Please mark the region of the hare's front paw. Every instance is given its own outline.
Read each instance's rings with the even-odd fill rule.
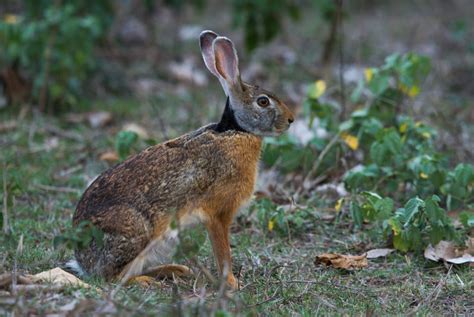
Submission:
[[[231,274],[227,276],[227,284],[234,290],[239,290],[239,282],[235,277],[233,274]]]

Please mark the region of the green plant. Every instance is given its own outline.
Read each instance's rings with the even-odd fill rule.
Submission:
[[[115,146],[116,152],[117,152],[121,161],[125,160],[131,153],[134,145],[136,145],[136,144],[138,140],[138,134],[134,132],[130,131],[121,131],[116,135]]]
[[[53,242],[54,247],[56,248],[60,246],[63,246],[69,249],[84,248],[90,245],[93,240],[99,248],[103,245],[104,233],[99,229],[91,223],[87,221],[83,221],[73,228],[69,229],[63,234],[55,236]]]
[[[283,207],[275,205],[270,199],[264,198],[257,201],[251,208],[251,212],[255,212],[261,231],[270,233],[273,232],[281,236],[287,236],[291,233],[292,234],[304,231],[303,229],[309,225],[313,216],[309,210],[296,208],[287,212]]]
[[[267,42],[274,38],[281,29],[284,18],[288,15],[294,20],[298,18],[299,14],[299,7],[291,0],[246,0],[242,1],[238,0],[233,0],[233,5],[235,14],[233,18],[235,26],[243,26],[244,30],[245,45],[248,51],[256,48],[258,44]]]
[[[309,129],[313,129],[313,123],[317,118],[319,128],[325,129],[335,142],[315,136],[305,146],[290,137],[277,141],[270,139],[264,147],[263,159],[267,164],[279,167],[283,172],[295,171],[306,172],[310,169],[314,177],[336,167],[338,155],[346,157],[353,166],[341,178],[350,193],[350,213],[356,228],[362,228],[364,222],[370,222],[387,237],[392,237],[394,247],[402,251],[418,250],[430,243],[436,243],[442,239],[461,241],[462,233],[455,230],[444,208],[472,210],[474,203],[474,167],[469,164],[461,164],[450,170],[448,156],[436,149],[436,129],[421,121],[417,121],[410,115],[406,100],[417,96],[420,92],[420,87],[430,70],[429,58],[410,53],[404,55],[394,54],[386,58],[385,64],[378,68],[365,69],[365,78],[361,79],[351,94],[351,101],[357,107],[345,121],[340,121],[338,113],[341,109],[337,103],[322,102],[320,97],[325,92],[325,82],[319,81],[310,87],[303,109],[309,123]],[[472,221],[472,216],[464,213],[462,220],[467,228]],[[357,150],[358,160],[352,155]],[[405,207],[394,209],[405,202]]]
[[[48,102],[64,105],[76,105],[84,96],[83,89],[89,76],[95,67],[97,62],[94,55],[94,49],[111,21],[111,7],[108,1],[31,1],[25,1],[25,14],[21,16],[13,16],[0,22],[0,44],[4,49],[0,53],[0,63],[14,69],[19,68],[27,74],[27,80],[32,83],[30,94],[34,102],[38,102],[40,107],[44,110]]]
[[[392,238],[394,247],[399,250],[405,252],[411,250],[419,251],[429,243],[436,244],[442,240],[460,240],[460,235],[456,231],[451,220],[444,209],[439,206],[440,198],[435,195],[424,200],[417,197],[409,199],[407,203],[402,208],[394,209],[395,204],[393,200],[387,197],[383,198],[376,193],[370,192],[363,192],[362,194],[354,197],[350,204],[350,212],[356,226],[361,228],[364,221],[374,222],[379,224],[383,230],[384,235]]]

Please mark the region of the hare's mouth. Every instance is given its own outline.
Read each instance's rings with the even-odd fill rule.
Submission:
[[[275,127],[272,132],[276,135],[279,135],[285,132],[289,129],[290,125],[291,124],[288,124],[283,127]]]

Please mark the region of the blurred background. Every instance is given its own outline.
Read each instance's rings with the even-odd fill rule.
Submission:
[[[470,19],[474,6],[470,0],[430,1],[421,0],[385,1],[360,0],[343,2],[330,0],[293,1],[289,0],[225,1],[200,0],[184,1],[123,0],[119,1],[5,0],[0,5],[0,59],[1,79],[0,106],[3,111],[10,111],[24,105],[48,114],[59,115],[69,111],[102,110],[105,102],[112,109],[130,110],[141,106],[149,100],[163,98],[185,117],[190,112],[194,127],[210,119],[216,120],[225,99],[216,81],[206,70],[199,54],[198,37],[201,30],[210,29],[233,39],[239,51],[244,79],[264,86],[286,99],[296,112],[300,112],[310,84],[322,78],[328,88],[325,98],[341,101],[341,75],[345,82],[345,94],[350,95],[352,89],[363,76],[365,68],[382,65],[385,57],[395,53],[412,52],[426,56],[431,60],[431,71],[424,81],[420,94],[409,106],[415,116],[431,120],[445,128],[444,142],[459,145],[458,155],[472,157],[473,146],[469,124],[474,118],[472,99],[474,92],[473,76],[474,28]],[[344,117],[358,104],[346,105]]]
[[[273,195],[268,187],[279,178],[291,191],[281,201],[302,197],[311,198],[320,184],[333,184],[338,191],[335,199],[350,190],[356,192],[369,189],[387,193],[402,188],[401,200],[414,195],[443,194],[449,210],[455,199],[462,207],[468,205],[466,193],[453,200],[447,190],[450,170],[460,163],[474,159],[474,30],[471,17],[474,5],[471,0],[429,1],[421,0],[403,1],[279,0],[235,1],[125,0],[119,1],[7,0],[0,3],[0,103],[2,146],[20,146],[25,137],[27,146],[50,152],[55,151],[68,139],[77,141],[83,159],[70,164],[83,166],[86,184],[105,168],[148,146],[182,134],[219,118],[226,98],[216,79],[206,70],[199,51],[198,36],[202,30],[211,29],[232,39],[238,49],[243,79],[271,90],[287,102],[298,118],[289,133],[280,138],[267,138],[262,156],[267,171],[262,174],[262,195]]]

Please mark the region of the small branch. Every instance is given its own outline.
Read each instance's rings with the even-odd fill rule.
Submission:
[[[339,139],[339,133],[336,133],[319,155],[317,159],[310,172],[306,175],[301,184],[295,195],[295,201],[297,201],[299,196],[304,190],[304,184],[309,181],[312,177],[314,177],[320,166],[323,160],[331,148],[336,144]]]
[[[10,232],[8,217],[8,201],[7,180],[7,167],[5,161],[3,164],[3,216],[3,231],[5,235],[8,235]]]
[[[436,300],[443,287],[446,283],[447,280],[450,275],[453,265],[450,265],[447,273],[445,277],[440,280],[439,282],[430,294],[422,300],[420,302],[416,307],[407,314],[409,316],[417,315],[417,311],[422,307],[432,301]]]
[[[346,110],[345,92],[344,71],[344,57],[343,44],[344,38],[342,18],[343,0],[336,0],[337,11],[336,12],[338,26],[339,34],[339,72],[339,76],[341,99],[341,112],[339,117],[341,121],[344,119]]]
[[[51,62],[52,48],[54,46],[57,30],[55,27],[48,39],[47,45],[45,49],[44,60],[44,76],[42,85],[40,90],[39,97],[39,110],[42,112],[46,111],[47,93],[49,81],[50,66]]]
[[[47,96],[50,73],[51,60],[52,56],[52,51],[55,44],[58,31],[58,25],[52,27],[53,28],[48,38],[44,53],[44,76],[42,85],[40,90],[39,97],[39,110],[43,113],[46,109]],[[62,0],[55,0],[54,5],[56,9],[60,7],[62,3]]]
[[[66,193],[79,193],[80,191],[76,189],[67,187],[56,187],[47,185],[39,184],[34,184],[33,186],[39,189],[41,189],[47,191],[57,192]]]

